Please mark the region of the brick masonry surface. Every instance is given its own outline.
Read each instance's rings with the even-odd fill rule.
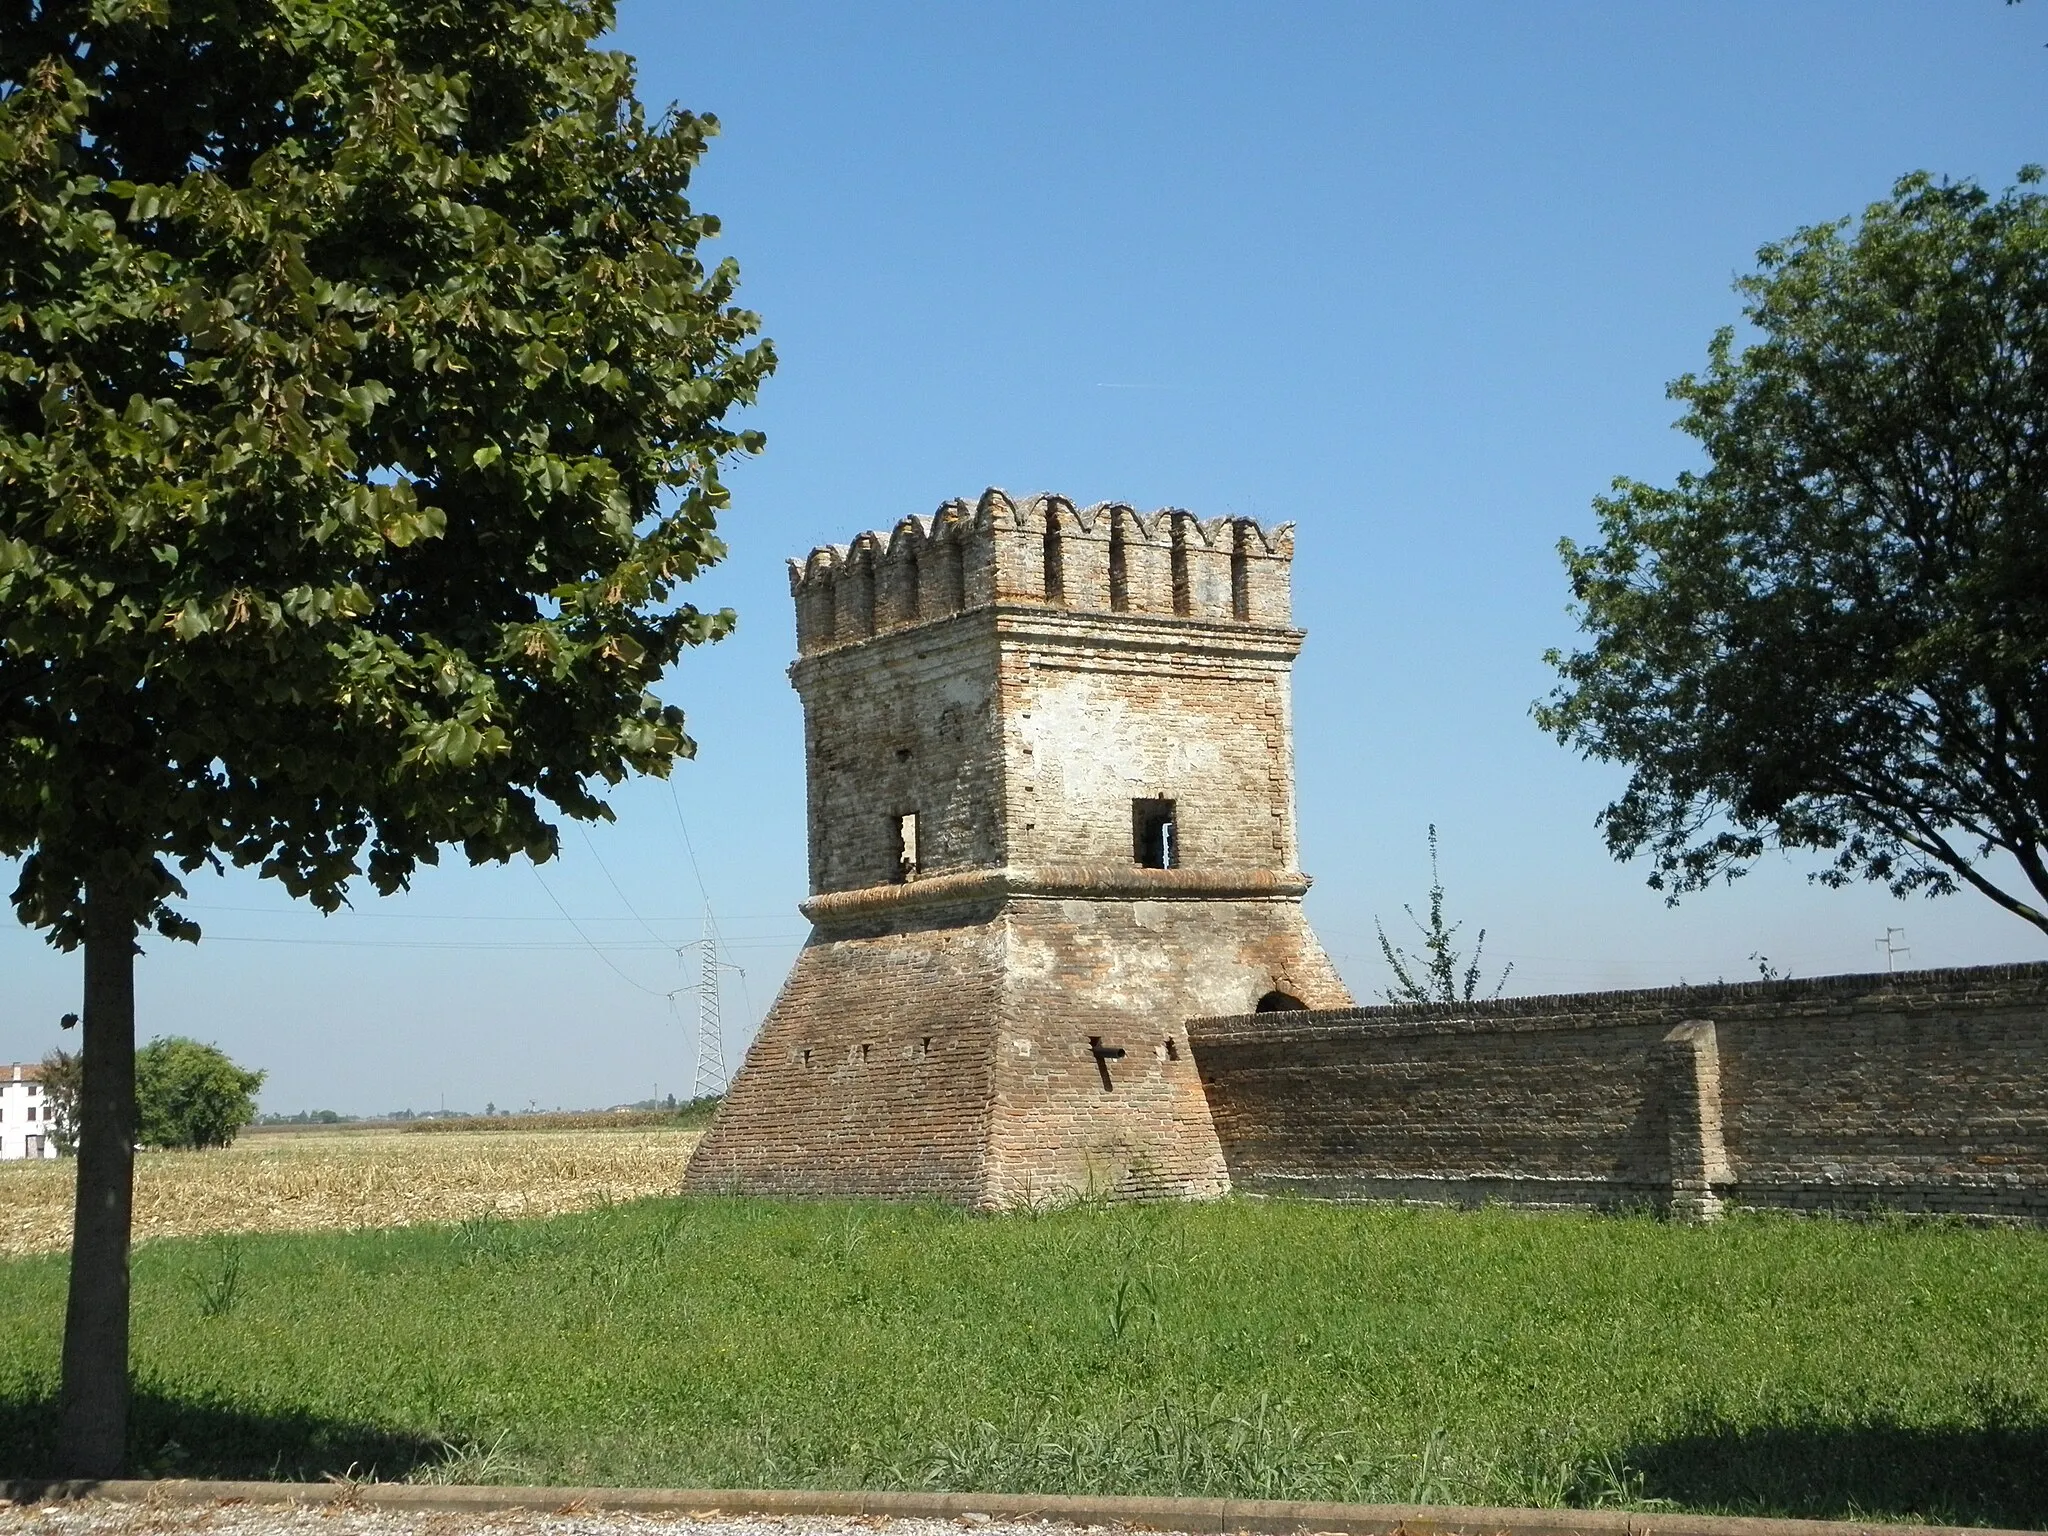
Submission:
[[[1725,1206],[1818,1210],[1895,1209],[2041,1220],[2048,1217],[2048,965],[2031,964],[1498,1000],[1466,1006],[1385,1007],[1194,1020],[1189,1038],[1234,1188],[1342,1199],[1588,1206],[1648,1202],[1703,1216]]]
[[[1289,673],[1303,636],[1288,623],[1291,528],[1035,497],[1017,501],[995,491],[791,563],[800,655],[790,674],[805,706],[812,934],[690,1167],[690,1187],[740,1192],[940,1198],[982,1207],[1028,1205],[1084,1192],[1202,1196],[1228,1188],[1224,1163],[1183,1031],[1189,1017],[1249,1010],[1273,992],[1326,1008],[1351,1001],[1302,915],[1293,791]],[[1173,867],[1141,867],[1136,803],[1172,802]],[[915,867],[905,868],[904,817],[915,816]]]

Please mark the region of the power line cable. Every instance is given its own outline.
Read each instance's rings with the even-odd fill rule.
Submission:
[[[651,937],[660,942],[666,942],[637,911],[603,860],[586,828],[579,823],[579,831],[590,853],[614,891],[633,919]]]
[[[710,898],[694,850],[672,775],[665,780],[673,809],[677,819],[691,867],[702,898],[708,908]]]
[[[559,916],[515,914],[503,915],[479,913],[445,914],[352,909],[331,914],[314,913],[322,922],[342,919],[429,922],[559,923],[565,920]],[[187,903],[188,910],[201,913],[221,912],[300,917],[309,915],[304,908]],[[724,921],[741,922],[770,922],[786,920],[787,913],[728,915]],[[621,922],[634,920],[626,918],[586,916],[575,920],[587,923]],[[650,921],[679,925],[696,920],[679,916],[674,918],[657,918]]]
[[[541,875],[537,866],[529,864],[536,880],[550,899],[589,949],[612,971],[641,993],[664,999],[673,1008],[673,994],[656,991],[646,987],[614,963],[606,953],[596,945],[570,915]]]
[[[616,952],[660,952],[673,955],[678,946],[667,939],[638,939],[611,941],[581,940],[431,940],[365,939],[219,934],[207,933],[206,944],[241,943],[284,946],[395,949],[439,951],[523,952],[594,949]],[[747,949],[780,950],[801,939],[798,934],[762,936],[739,941],[724,941],[725,950]]]

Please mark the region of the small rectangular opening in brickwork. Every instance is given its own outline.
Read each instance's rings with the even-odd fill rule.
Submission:
[[[1166,1059],[1170,1061],[1176,1061],[1180,1058],[1176,1041],[1170,1037],[1165,1040],[1164,1045]]]
[[[1170,799],[1134,799],[1132,804],[1134,860],[1141,868],[1172,869],[1180,866],[1180,843],[1176,815],[1176,803]]]
[[[1246,526],[1241,522],[1235,526],[1230,570],[1231,574],[1232,612],[1235,619],[1242,621],[1250,619],[1249,561]]]
[[[1126,541],[1122,513],[1112,515],[1108,553],[1108,572],[1111,610],[1119,612],[1126,611],[1129,605]]]
[[[916,812],[900,813],[895,818],[895,837],[896,881],[907,882],[919,872],[918,819]]]

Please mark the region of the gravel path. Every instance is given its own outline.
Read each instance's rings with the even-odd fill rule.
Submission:
[[[242,1504],[181,1507],[97,1502],[0,1507],[0,1536],[965,1536],[1049,1536],[1075,1528],[982,1519],[890,1519],[876,1516],[804,1517],[721,1515],[654,1517],[617,1513],[566,1514],[403,1512],[334,1506],[257,1506]]]

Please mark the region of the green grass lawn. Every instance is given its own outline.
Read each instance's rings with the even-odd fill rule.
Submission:
[[[2048,1525],[2048,1233],[1913,1222],[1740,1218],[1697,1230],[1642,1217],[1400,1210],[1234,1201],[1198,1206],[1095,1207],[989,1219],[937,1208],[695,1199],[633,1203],[566,1218],[357,1233],[156,1242],[135,1256],[136,1462],[159,1473],[304,1477],[343,1471],[457,1480],[717,1486],[861,1485],[1505,1503],[1670,1505],[1703,1510]],[[0,1264],[0,1470],[34,1474],[48,1465],[65,1263],[46,1257]]]

